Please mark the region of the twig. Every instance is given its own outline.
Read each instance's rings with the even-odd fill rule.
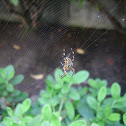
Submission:
[[[22,21],[23,25],[26,25],[26,22],[24,18],[22,13],[18,11],[16,11],[13,7],[11,3],[6,0],[2,0],[6,7],[9,12],[14,14],[18,16]]]
[[[89,1],[94,4],[99,6],[100,11],[107,15],[109,20],[110,20],[114,28],[119,32],[123,34],[126,34],[126,30],[124,29],[123,28],[119,21],[113,16],[109,13],[107,9],[103,6],[102,7],[101,3],[97,0],[90,1],[90,0]]]

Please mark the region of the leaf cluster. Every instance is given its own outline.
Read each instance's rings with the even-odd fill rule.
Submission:
[[[0,98],[4,98],[6,103],[5,102],[6,106],[9,106],[13,108],[17,103],[23,101],[28,95],[27,93],[19,91],[20,90],[15,89],[15,86],[22,82],[24,78],[24,76],[20,74],[21,75],[16,75],[15,77],[15,70],[13,66],[11,65],[8,66],[4,68],[0,68]],[[5,112],[4,111],[3,108],[0,107],[1,111]]]
[[[63,75],[63,71],[60,69],[56,69],[54,73],[54,78],[52,75],[48,75],[47,79],[46,80],[46,89],[40,91],[40,96],[37,102],[32,106],[31,105],[31,101],[30,99],[26,99],[22,104],[19,103],[13,111],[11,108],[7,107],[7,111],[9,116],[5,117],[1,123],[0,122],[0,126],[56,126],[122,126],[126,125],[126,95],[125,93],[122,97],[121,94],[121,89],[119,84],[115,82],[110,86],[112,87],[107,87],[107,82],[106,80],[102,80],[98,78],[95,79],[89,78],[89,72],[84,70],[78,72],[72,76],[71,75],[70,77],[71,73],[68,73],[62,80],[59,75]],[[81,87],[82,82],[84,84],[88,84],[87,86]]]

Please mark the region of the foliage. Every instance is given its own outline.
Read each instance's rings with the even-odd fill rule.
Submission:
[[[71,72],[62,79],[60,78],[59,74],[62,75],[63,71],[59,69],[55,69],[57,70],[54,73],[54,78],[52,75],[48,75],[47,79],[46,80],[46,88],[45,90],[41,90],[40,94],[40,98],[38,100],[35,105],[30,107],[31,103],[30,99],[26,99],[22,104],[19,103],[13,112],[11,108],[7,107],[7,111],[9,116],[5,117],[1,123],[2,126],[35,126],[33,125],[40,126],[93,126],[122,126],[126,125],[126,95],[125,93],[122,97],[121,94],[121,89],[119,84],[115,82],[110,86],[112,87],[107,87],[107,82],[106,80],[102,80],[98,78],[94,79],[88,78],[89,76],[89,72],[84,70],[78,72],[72,76],[71,76]],[[39,113],[33,114],[33,110],[34,108],[38,108],[39,109]],[[82,87],[80,84],[84,84],[90,84],[87,86]]]
[[[87,71],[83,70],[78,72],[72,76],[68,75],[62,79],[59,76],[59,74],[62,75],[63,71],[59,69],[57,69],[54,74],[55,78],[55,79],[50,75],[47,77],[46,82],[46,90],[42,90],[40,93],[41,97],[39,98],[39,102],[43,105],[49,104],[53,109],[53,112],[58,111],[60,114],[62,118],[62,122],[63,122],[67,125],[76,120],[81,118],[85,118],[86,124],[90,125],[94,125],[96,124],[100,126],[111,125],[116,126],[117,124],[121,126],[121,119],[122,121],[121,115],[124,114],[123,118],[125,119],[126,105],[126,95],[122,96],[120,95],[121,91],[120,86],[118,83],[113,83],[111,87],[112,88],[107,88],[107,82],[108,81],[99,79],[100,78],[94,79],[88,78],[89,74]],[[89,85],[89,87],[81,87],[79,84],[87,81]],[[77,85],[77,88],[74,87]]]
[[[59,69],[57,69],[54,74],[55,78],[55,81],[54,78],[50,75],[48,76],[46,80],[46,90],[42,90],[40,93],[41,97],[39,99],[40,104],[44,105],[48,104],[52,107],[53,111],[53,112],[58,111],[62,117],[62,120],[66,123],[65,119],[67,119],[68,124],[73,121],[75,121],[77,117],[76,118],[74,106],[72,103],[74,101],[79,101],[81,97],[78,91],[73,85],[78,85],[83,82],[86,81],[89,75],[89,73],[88,72],[84,70],[76,73],[76,74],[72,76],[68,75],[62,79],[59,77],[59,73],[61,76],[63,73],[63,71]]]
[[[46,105],[42,108],[41,113],[34,117],[27,115],[26,113],[29,109],[31,105],[31,101],[30,99],[26,99],[22,104],[19,103],[16,107],[14,111],[9,107],[7,107],[7,111],[9,116],[4,118],[0,125],[3,126],[61,126],[61,123],[59,119],[60,114],[57,112],[52,112],[51,106],[50,105]],[[85,122],[82,120],[77,121],[73,122],[70,126],[84,126]]]
[[[28,95],[27,93],[19,91],[20,90],[15,89],[15,85],[16,85],[22,82],[24,78],[24,76],[20,74],[20,75],[13,76],[15,75],[15,70],[13,66],[11,65],[10,65],[4,68],[0,68],[0,98],[4,98],[6,103],[6,106],[9,106],[13,108],[18,102],[20,102],[25,99]],[[2,113],[2,111],[4,112],[3,108],[0,108]]]

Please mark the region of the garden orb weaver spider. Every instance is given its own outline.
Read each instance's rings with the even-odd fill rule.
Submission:
[[[73,72],[72,76],[75,72],[75,70],[71,67],[73,67],[74,57],[74,52],[71,47],[72,55],[73,53],[72,59],[68,56],[67,58],[65,54],[65,49],[63,49],[64,63],[64,64],[60,62],[63,67],[64,73],[64,74],[60,76],[61,80],[63,78],[68,74],[67,71],[72,71]],[[70,74],[70,76],[71,76],[71,75]]]

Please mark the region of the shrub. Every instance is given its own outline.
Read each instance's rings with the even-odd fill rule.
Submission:
[[[5,117],[1,123],[0,125],[3,126],[61,126],[61,123],[59,119],[60,114],[57,112],[52,112],[51,106],[50,105],[46,105],[42,108],[41,113],[34,117],[27,115],[26,113],[29,109],[31,105],[31,101],[30,99],[26,99],[22,104],[19,103],[16,107],[14,113],[11,108],[7,107],[7,110],[9,117]],[[82,120],[77,121],[73,122],[70,126],[84,126],[85,124],[86,123]]]
[[[107,87],[107,82],[106,80],[102,80],[98,78],[94,79],[88,78],[89,76],[89,72],[84,70],[78,72],[72,76],[68,75],[62,79],[60,78],[59,74],[62,75],[63,71],[59,69],[55,70],[54,77],[50,75],[49,74],[46,80],[46,89],[40,91],[40,97],[34,106],[30,107],[31,103],[30,99],[26,99],[22,104],[18,104],[13,112],[11,108],[7,107],[7,111],[9,116],[5,117],[1,123],[2,126],[122,126],[126,125],[126,95],[125,93],[122,97],[121,94],[121,89],[119,84],[115,82],[110,86],[112,87]],[[34,109],[39,109],[39,113],[33,114]],[[80,85],[81,83],[88,84],[88,86],[83,87]]]
[[[50,75],[47,77],[46,82],[46,90],[42,90],[40,93],[41,97],[39,99],[40,104],[44,105],[48,104],[52,107],[53,111],[53,112],[57,111],[59,112],[61,117],[62,117],[62,122],[63,126],[65,126],[76,120],[83,118],[86,122],[87,125],[105,126],[110,125],[114,126],[119,125],[121,126],[122,119],[122,115],[126,112],[126,94],[124,94],[124,96],[119,95],[121,94],[121,89],[119,84],[117,83],[113,83],[111,87],[107,89],[107,82],[106,80],[102,80],[98,78],[97,79],[93,79],[89,78],[88,80],[89,75],[88,71],[83,70],[78,72],[72,76],[67,75],[67,76],[62,79],[59,76],[59,74],[62,75],[63,71],[59,69],[57,69],[54,74],[55,78],[55,79]],[[80,86],[80,83],[82,83],[85,82],[89,84],[89,86],[85,86],[85,87]],[[74,87],[77,86],[76,88]]]
[[[29,95],[25,92],[22,92],[16,89],[15,90],[15,85],[16,85],[22,82],[24,78],[24,76],[20,74],[20,75],[13,76],[15,75],[15,70],[13,66],[11,65],[8,66],[4,68],[0,68],[0,98],[4,98],[5,100],[5,102],[6,106],[10,106],[10,107],[14,108],[17,103],[22,101]],[[1,114],[5,114],[4,112],[6,111],[1,107],[0,106],[1,112]],[[2,104],[1,105],[2,107]]]

